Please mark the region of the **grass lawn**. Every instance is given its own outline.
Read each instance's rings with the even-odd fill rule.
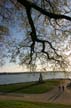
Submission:
[[[48,80],[42,83],[35,82],[27,83],[11,84],[5,85],[0,85],[0,92],[6,92],[4,93],[9,92],[22,93],[30,93],[28,94],[36,93],[34,94],[39,93],[43,93],[48,91],[52,89],[59,84],[59,80]]]
[[[59,104],[47,103],[39,103],[31,102],[17,101],[13,101],[9,100],[11,101],[0,101],[0,108],[71,108],[71,105],[63,105]]]

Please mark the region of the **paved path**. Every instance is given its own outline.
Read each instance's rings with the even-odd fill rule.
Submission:
[[[22,94],[14,93],[10,93],[4,94],[0,93],[0,100],[22,100],[26,101],[39,102],[46,102],[44,103],[50,102],[64,104],[71,104],[71,91],[67,91],[67,90],[63,92],[64,91],[59,91],[58,87],[57,87],[51,91],[47,92],[48,93],[38,94]]]

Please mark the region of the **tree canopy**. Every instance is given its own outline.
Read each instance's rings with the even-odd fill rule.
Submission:
[[[33,70],[34,68],[36,71],[39,66],[43,72],[43,70],[48,70],[48,65],[54,69],[54,70],[61,69],[65,70],[70,64],[71,66],[71,61],[69,60],[71,56],[70,57],[71,51],[71,47],[70,43],[71,39],[70,33],[71,35],[71,10],[70,6],[71,2],[70,0],[9,0],[5,1],[5,0],[2,1],[0,0],[0,13],[1,17],[0,20],[1,24],[0,29],[0,33],[1,47],[6,47],[6,54],[9,59],[10,62],[16,62],[22,65],[31,66]],[[21,32],[22,34],[19,34],[19,38],[16,36],[14,40],[13,36],[10,36],[13,26],[15,30],[17,29],[19,33]],[[2,35],[10,35],[7,37],[3,38],[4,36]],[[1,54],[2,55],[3,55],[3,53]],[[6,57],[4,53],[4,55]],[[2,60],[2,56],[1,57]]]

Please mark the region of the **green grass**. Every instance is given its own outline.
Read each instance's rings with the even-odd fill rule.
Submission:
[[[30,102],[18,101],[14,101],[10,100],[9,102],[9,100],[7,101],[3,100],[5,101],[0,101],[0,108],[71,108],[71,105],[63,105],[59,104],[47,103],[42,103]]]
[[[52,89],[59,84],[59,81],[57,80],[50,80],[46,81],[42,83],[35,82],[27,83],[11,84],[7,85],[0,85],[0,92],[5,92],[3,93],[9,92],[22,93],[31,93],[29,94],[36,93],[43,93],[48,91]]]

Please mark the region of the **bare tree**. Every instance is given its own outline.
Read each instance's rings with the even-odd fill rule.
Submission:
[[[26,32],[22,42],[21,40],[21,42],[17,44],[14,42],[13,46],[11,46],[12,44],[10,46],[11,57],[11,61],[15,61],[16,57],[18,57],[20,61],[20,64],[25,64],[29,66],[30,64],[35,68],[33,69],[37,68],[37,62],[40,60],[43,66],[45,61],[46,63],[51,61],[52,64],[54,64],[58,65],[63,68],[67,66],[67,64],[64,56],[60,50],[62,48],[59,48],[62,41],[67,40],[68,35],[69,36],[71,28],[71,16],[70,18],[71,11],[68,0],[59,0],[61,1],[53,0],[8,0],[8,2],[11,2],[14,6],[15,9],[18,10],[22,11],[22,15],[21,17],[23,24],[20,26],[24,25],[25,29],[26,27]],[[13,18],[13,17],[14,16],[9,14],[13,11],[10,9],[6,8],[6,9],[8,15],[4,15],[0,12],[4,19],[6,19],[10,18],[9,15]],[[50,35],[52,36],[49,36],[49,33],[47,33],[46,34],[46,29],[48,32],[50,31]],[[67,26],[66,24],[67,22]],[[67,14],[69,15],[66,15]]]

